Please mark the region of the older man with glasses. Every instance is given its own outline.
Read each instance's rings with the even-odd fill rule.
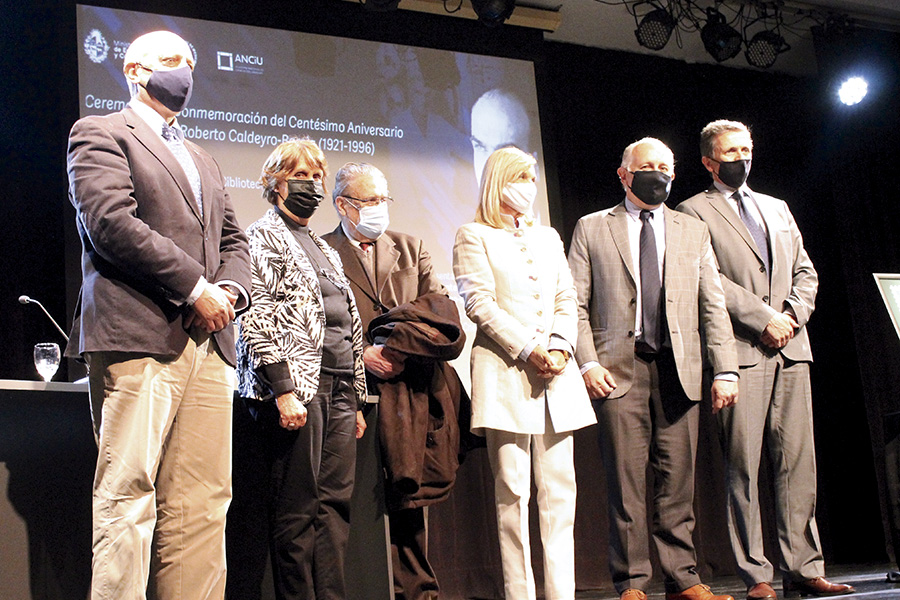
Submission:
[[[391,309],[431,293],[448,295],[434,272],[429,254],[417,237],[389,230],[389,208],[393,203],[384,174],[371,164],[347,163],[337,172],[333,192],[334,205],[341,221],[336,229],[322,238],[340,254],[346,276],[350,281],[365,331],[372,320]],[[437,598],[438,583],[426,556],[426,532],[424,507],[406,508],[389,503],[395,598],[411,599]],[[370,380],[391,380],[405,371],[406,356],[366,339],[363,358]]]

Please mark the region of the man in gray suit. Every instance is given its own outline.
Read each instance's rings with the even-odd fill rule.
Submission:
[[[740,122],[720,120],[708,124],[701,132],[702,162],[713,178],[713,186],[678,205],[678,210],[703,220],[707,224],[718,263],[735,336],[743,391],[741,403],[730,411],[719,413],[720,432],[727,465],[729,531],[740,574],[748,588],[748,600],[776,599],[772,583],[774,568],[764,554],[758,491],[758,475],[764,439],[773,465],[777,528],[785,595],[835,595],[853,592],[853,588],[824,580],[824,564],[815,517],[816,477],[809,369],[812,359],[806,325],[812,313],[818,284],[817,275],[803,245],[802,238],[786,202],[751,190],[745,183],[750,170],[753,145],[749,129]]]
[[[430,256],[419,238],[388,229],[390,199],[388,183],[383,173],[371,164],[348,163],[337,172],[333,191],[334,205],[341,221],[335,230],[323,236],[324,240],[338,252],[355,297],[365,332],[373,319],[391,309],[429,293],[448,294],[434,272]],[[394,597],[398,600],[421,600],[438,597],[439,588],[437,579],[427,557],[427,533],[425,508],[389,508],[389,514],[394,586]],[[397,376],[406,369],[406,357],[381,344],[372,344],[366,341],[363,357],[366,370],[380,379],[387,380]]]
[[[231,495],[231,424],[235,353],[232,319],[247,303],[250,275],[247,239],[237,222],[218,167],[210,155],[184,138],[176,119],[190,97],[194,59],[190,46],[174,33],[159,31],[141,36],[130,45],[124,57],[124,72],[133,93],[130,103],[120,113],[82,118],[72,127],[68,149],[69,195],[77,213],[77,226],[83,247],[82,262],[83,281],[68,352],[89,362],[91,407],[99,449],[93,488],[93,551],[91,596],[92,600],[143,600],[148,583],[158,599],[223,598],[225,582],[224,526]]]
[[[644,600],[651,575],[646,505],[646,467],[649,460],[654,473],[653,537],[664,573],[667,600],[731,600],[731,596],[716,596],[699,580],[692,537],[694,474],[704,358],[715,376],[711,390],[714,413],[737,402],[737,360],[723,293],[705,225],[664,207],[675,174],[673,153],[658,139],[646,138],[627,146],[618,173],[627,198],[615,207],[582,217],[576,225],[568,258],[578,293],[579,331],[575,355],[598,417],[598,433],[607,480],[610,529],[610,569],[621,600]]]

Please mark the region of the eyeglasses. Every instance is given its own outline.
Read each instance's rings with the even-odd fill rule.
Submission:
[[[340,196],[350,201],[349,203],[359,211],[361,208],[378,206],[384,203],[389,206],[395,201],[392,197],[387,197],[363,199],[343,195]]]

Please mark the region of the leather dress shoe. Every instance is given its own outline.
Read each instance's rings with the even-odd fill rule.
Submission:
[[[854,593],[855,589],[851,585],[833,583],[822,577],[818,577],[810,579],[799,581],[784,580],[784,594],[786,598],[792,598],[812,596],[814,597],[833,596]]]
[[[769,582],[760,582],[749,588],[747,595],[747,600],[777,600],[777,595]]]
[[[697,584],[683,591],[675,593],[669,593],[667,592],[665,596],[666,600],[734,600],[732,596],[728,595],[716,595],[712,593],[709,587],[703,584]]]
[[[645,592],[641,590],[633,588],[629,588],[624,591],[620,596],[620,600],[647,600],[647,596]]]

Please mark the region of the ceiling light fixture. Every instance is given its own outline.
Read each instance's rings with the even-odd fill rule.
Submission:
[[[659,7],[646,14],[640,22],[635,32],[638,43],[643,47],[657,51],[663,49],[668,42],[676,26],[676,22],[670,12],[663,8]]]
[[[701,39],[707,52],[718,62],[730,59],[739,53],[742,43],[742,39],[739,32],[726,23],[725,17],[715,8],[707,8],[707,22],[701,30]]]

